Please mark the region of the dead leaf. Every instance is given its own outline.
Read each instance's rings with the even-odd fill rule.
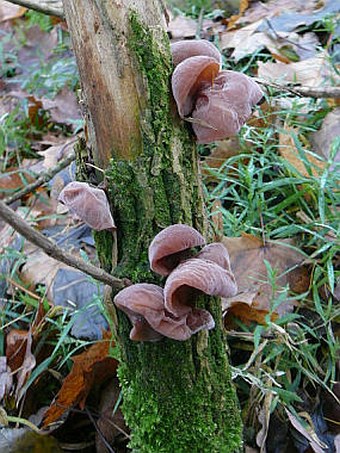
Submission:
[[[330,159],[330,154],[332,143],[337,137],[340,137],[340,108],[337,108],[332,111],[328,113],[324,119],[321,127],[319,131],[313,132],[309,137],[311,140],[313,147],[318,154],[325,157],[326,159]],[[335,162],[340,162],[340,153],[338,152],[335,158]]]
[[[43,108],[50,113],[51,119],[53,122],[61,124],[72,124],[76,120],[80,120],[81,118],[79,106],[76,96],[66,85],[54,98],[55,99],[42,98],[41,101]]]
[[[12,388],[13,382],[13,377],[12,372],[10,368],[7,364],[7,358],[6,356],[2,356],[1,358],[0,356],[0,402],[9,394]]]
[[[109,351],[112,346],[112,336],[110,332],[106,331],[103,336],[103,340],[93,345],[86,351],[72,358],[74,364],[69,374],[65,379],[61,388],[57,395],[55,400],[45,414],[43,426],[45,427],[50,424],[56,421],[68,410],[77,405],[83,410],[87,397],[94,383],[97,385],[103,382],[108,378],[114,376],[117,368],[117,361],[113,358],[109,356]]]
[[[311,420],[309,420],[311,424],[310,424],[306,428],[299,419],[286,408],[285,410],[289,420],[293,427],[309,441],[310,446],[315,453],[323,453],[328,449],[327,445],[322,442],[318,437],[315,431],[313,424]]]
[[[319,87],[323,85],[327,85],[334,86],[340,83],[340,77],[336,72],[330,62],[330,58],[326,51],[322,51],[315,57],[294,63],[286,64],[279,62],[268,62],[264,63],[260,61],[258,63],[258,76],[263,79],[285,84],[290,83],[300,84],[304,86],[313,87]]]
[[[314,57],[320,44],[317,36],[313,33],[307,33],[300,35],[294,32],[279,32],[274,35],[264,32],[258,32],[259,21],[236,31],[223,33],[220,36],[220,44],[222,49],[235,48],[230,57],[237,61],[262,49],[266,48],[278,59],[287,63],[294,61],[294,57],[302,60]]]
[[[9,367],[14,375],[16,372],[16,386],[15,395],[16,403],[19,402],[23,395],[21,391],[31,372],[36,364],[36,360],[31,350],[32,346],[32,331],[26,331],[13,329],[6,335],[6,355]]]
[[[8,20],[12,20],[21,17],[27,10],[28,9],[3,0],[1,0],[0,3],[0,23]]]
[[[258,419],[261,425],[261,429],[256,436],[256,442],[260,449],[260,453],[266,453],[266,441],[268,434],[269,426],[271,415],[270,406],[272,402],[273,396],[273,392],[268,391],[265,396],[263,404],[258,414]],[[269,380],[268,384],[269,388],[271,386],[271,382]]]
[[[59,269],[68,267],[66,265],[48,256],[40,249],[25,241],[24,251],[28,259],[22,268],[20,274],[22,281],[31,287],[35,287],[39,284],[44,285],[47,289],[47,296],[49,300],[53,300],[51,297],[50,291],[56,275]]]
[[[179,15],[174,18],[170,18],[170,21],[167,28],[168,33],[173,41],[174,40],[187,39],[194,38],[198,32],[198,21],[181,15]],[[209,28],[216,26],[216,25],[212,20],[208,19],[203,19],[201,29],[203,31],[206,33]]]
[[[36,364],[36,360],[31,350],[32,346],[32,334],[30,330],[27,334],[27,338],[24,358],[23,362],[21,366],[18,370],[17,379],[16,390],[15,394],[16,404],[18,404],[21,399],[24,395],[23,390],[24,385],[30,375]]]
[[[243,14],[247,9],[249,5],[249,1],[247,0],[240,0],[239,11],[239,13],[230,17],[230,18],[228,21],[228,29],[230,29],[235,26],[235,24],[238,20]]]
[[[0,177],[0,198],[2,199],[20,189],[26,185],[31,183],[34,179],[32,175],[28,172],[28,168],[21,167],[20,169],[13,167],[9,167]]]
[[[268,281],[267,272],[264,260],[268,261],[277,272],[278,277],[276,283],[279,290],[291,284],[293,280],[292,275],[300,274],[300,289],[307,290],[309,285],[309,275],[307,269],[303,267],[304,257],[300,251],[293,247],[293,241],[289,239],[278,241],[269,241],[265,244],[257,237],[244,233],[241,237],[224,237],[222,242],[226,247],[230,256],[231,267],[235,276],[238,286],[238,294],[232,298],[222,299],[223,310],[227,310],[227,318],[235,312],[245,323],[253,320],[257,322],[264,322],[264,316],[270,311],[273,298],[273,290],[271,285]],[[293,302],[289,300],[281,303],[275,310],[275,314],[280,316],[293,310]]]
[[[121,399],[121,393],[122,391],[119,384],[118,378],[115,377],[109,381],[101,391],[101,396],[99,406],[99,417],[97,423],[100,431],[102,435],[96,434],[96,453],[107,453],[107,449],[102,440],[103,436],[108,441],[110,445],[113,445],[116,437],[124,435],[127,439],[129,438],[128,431],[124,418],[119,406],[119,402]]]
[[[282,131],[279,132],[279,151],[282,157],[290,163],[299,173],[305,177],[309,177],[311,176],[307,168],[306,164],[301,157],[297,149],[296,144],[296,140],[298,139],[299,131],[298,129],[285,125]],[[299,150],[304,153],[304,157],[309,164],[311,172],[313,176],[317,176],[323,168],[325,168],[326,163],[309,153]]]

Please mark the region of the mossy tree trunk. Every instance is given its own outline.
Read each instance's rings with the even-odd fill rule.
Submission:
[[[163,283],[150,271],[147,257],[147,249],[154,235],[166,226],[176,223],[187,223],[206,233],[204,210],[196,152],[193,138],[185,125],[179,120],[172,102],[169,84],[172,68],[168,38],[164,30],[161,7],[157,0],[64,0],[64,7],[79,67],[86,124],[86,159],[102,169],[117,227],[117,244],[109,233],[96,234],[97,249],[102,265],[115,275],[128,278],[135,282],[150,282]],[[186,342],[167,340],[154,343],[136,343],[129,340],[130,324],[124,314],[118,313],[117,340],[120,352],[119,376],[124,396],[123,410],[127,423],[132,431],[131,449],[141,452],[233,452],[241,449],[241,422],[235,393],[231,380],[221,322],[220,301],[210,298],[200,300],[200,305],[208,308],[215,318],[216,328],[208,333],[204,330]]]

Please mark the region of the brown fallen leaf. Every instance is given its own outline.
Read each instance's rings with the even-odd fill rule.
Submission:
[[[10,368],[7,363],[7,357],[3,356],[1,357],[0,358],[0,402],[8,395],[12,388],[13,382],[13,376]]]
[[[13,329],[6,335],[6,355],[8,364],[13,374],[16,374],[16,384],[15,395],[16,403],[19,402],[23,395],[21,391],[31,372],[36,364],[36,359],[32,352],[32,331],[26,331]]]
[[[323,156],[327,159],[331,158],[330,157],[331,149],[333,141],[338,137],[340,137],[340,107],[339,107],[328,113],[324,119],[321,127],[319,131],[313,132],[310,136],[311,142],[314,149],[319,155]],[[340,162],[340,155],[339,151],[335,157],[335,162]]]
[[[53,122],[61,124],[72,124],[72,121],[81,119],[79,105],[77,101],[76,96],[72,90],[66,86],[53,98],[55,99],[42,98],[41,101],[43,108],[49,112]]]
[[[302,175],[306,177],[310,177],[306,164],[302,159],[297,149],[295,139],[298,139],[299,130],[295,128],[285,125],[283,129],[279,134],[279,151],[282,157],[286,160]],[[310,168],[312,175],[314,176],[318,175],[319,171],[325,167],[325,162],[321,160],[309,153],[303,151],[304,157]]]
[[[21,17],[27,10],[28,9],[11,3],[11,2],[1,0],[0,5],[0,23],[8,20],[12,20]]]
[[[77,405],[82,409],[84,409],[87,397],[94,383],[97,385],[105,381],[107,378],[115,376],[117,365],[117,361],[113,358],[109,356],[109,351],[112,346],[112,336],[110,332],[106,331],[103,336],[103,341],[94,344],[84,352],[72,358],[74,364],[69,374],[65,379],[62,386],[55,399],[45,414],[43,426],[45,427],[50,424],[56,421],[66,412],[73,407]]]
[[[224,237],[222,242],[226,247],[230,256],[231,267],[238,285],[238,294],[234,297],[222,299],[222,306],[226,313],[226,322],[230,322],[231,314],[247,323],[254,321],[262,324],[266,315],[271,309],[271,302],[281,289],[288,285],[292,291],[302,292],[308,290],[310,277],[307,269],[303,264],[305,259],[303,254],[293,246],[293,241],[289,239],[278,241],[269,241],[264,244],[260,238],[245,233],[240,237]],[[265,264],[265,259],[277,272],[277,292],[274,296],[272,286],[268,281],[267,270]],[[274,318],[282,315],[293,310],[294,305],[293,300],[284,301],[275,309]]]
[[[317,56],[294,63],[287,64],[279,62],[258,62],[258,77],[267,80],[282,83],[292,83],[310,87],[320,87],[323,85],[334,86],[340,82],[340,78],[330,63],[330,57],[325,51],[321,51]]]

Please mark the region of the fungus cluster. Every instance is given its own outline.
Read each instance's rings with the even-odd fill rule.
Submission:
[[[184,119],[190,120],[198,143],[208,143],[235,135],[251,115],[253,107],[263,99],[263,93],[258,84],[251,78],[241,73],[221,69],[222,56],[213,44],[205,40],[187,41],[185,40],[172,44],[171,48],[175,69],[172,76],[172,89],[174,98],[176,102],[179,114]]]
[[[149,247],[149,256],[150,266],[153,271],[167,278],[164,289],[154,284],[140,283],[125,288],[116,295],[114,302],[117,307],[126,313],[133,325],[130,335],[130,340],[141,341],[155,341],[165,337],[183,341],[188,339],[194,334],[204,329],[209,330],[215,327],[214,319],[208,310],[195,308],[195,302],[198,296],[203,293],[213,296],[228,297],[236,294],[237,288],[234,276],[231,271],[228,253],[225,247],[220,243],[205,244],[205,239],[196,229],[184,224],[176,224],[166,228],[156,235]],[[193,250],[198,247],[203,247],[198,253]]]

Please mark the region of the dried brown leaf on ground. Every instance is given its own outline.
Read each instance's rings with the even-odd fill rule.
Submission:
[[[303,265],[305,258],[303,254],[295,248],[292,240],[288,239],[277,241],[269,241],[264,244],[260,238],[244,233],[241,237],[224,237],[222,242],[226,247],[230,256],[231,267],[238,285],[238,294],[232,298],[222,299],[223,309],[227,311],[227,321],[230,315],[235,315],[245,322],[253,321],[264,322],[264,317],[271,309],[272,300],[280,290],[289,285],[291,290],[298,293],[308,290],[310,277],[308,271]],[[265,259],[277,273],[276,283],[278,287],[278,292],[274,295],[272,286],[268,281]],[[293,300],[282,302],[276,309],[275,313],[280,316],[293,310],[294,305]]]
[[[97,423],[99,429],[102,435],[96,434],[96,453],[106,453],[107,449],[102,440],[103,436],[112,446],[117,437],[129,438],[128,429],[125,423],[124,418],[119,406],[119,403],[121,399],[121,390],[118,379],[119,378],[115,377],[113,379],[109,380],[101,392],[99,407],[99,417]]]
[[[51,120],[56,123],[63,124],[72,124],[73,121],[82,119],[81,118],[79,106],[75,93],[69,88],[66,86],[53,98],[55,99],[42,98],[41,101],[43,108],[50,113]]]
[[[302,149],[299,152],[296,145],[298,139],[299,131],[298,129],[285,125],[283,129],[279,133],[279,149],[280,155],[294,167],[302,176],[306,177],[315,176],[319,174],[326,164],[324,160],[319,159],[312,154]],[[302,152],[306,162],[300,157]],[[307,167],[311,170],[309,172]]]
[[[234,50],[230,56],[237,61],[256,52],[266,47],[276,59],[289,63],[298,59],[302,60],[313,57],[317,54],[317,49],[320,44],[316,35],[310,32],[300,35],[294,32],[279,32],[275,35],[264,32],[257,31],[261,21],[259,21],[235,31],[230,31],[220,34],[220,43],[221,49],[226,49],[233,48]]]
[[[115,376],[117,365],[117,361],[113,358],[109,356],[109,352],[113,345],[111,332],[106,331],[103,336],[103,340],[94,344],[88,349],[82,353],[72,357],[74,363],[70,372],[64,381],[62,386],[55,399],[47,411],[44,418],[44,427],[56,421],[66,412],[74,406],[79,405],[82,410],[85,406],[86,399],[94,384],[98,385],[102,383],[107,379]]]
[[[232,16],[228,19],[228,29],[230,29],[234,27],[236,22],[241,18],[249,6],[249,1],[247,0],[240,0],[239,9],[239,13]]]
[[[3,22],[21,17],[27,10],[28,9],[18,5],[14,5],[13,3],[7,1],[1,0],[0,1],[0,23]]]
[[[9,394],[12,388],[13,382],[13,375],[11,370],[9,366],[8,365],[7,357],[5,356],[1,356],[0,359],[0,402]]]
[[[240,153],[241,148],[238,137],[232,137],[225,140],[218,142],[215,148],[211,152],[208,156],[201,160],[201,170],[207,181],[219,179],[212,173],[210,169],[219,169],[226,161],[228,159]]]
[[[309,415],[305,416],[307,423],[305,427],[300,420],[292,413],[286,408],[285,409],[286,413],[290,422],[295,429],[307,439],[313,452],[318,453],[323,453],[328,450],[328,446],[319,439],[316,433],[314,428],[313,423]],[[301,416],[305,414],[299,414]]]
[[[6,335],[6,355],[9,366],[13,374],[16,374],[16,384],[15,397],[17,404],[23,396],[22,389],[24,385],[36,364],[36,359],[32,352],[32,331],[26,331],[13,329]]]
[[[332,111],[327,114],[323,121],[321,128],[317,131],[310,134],[309,138],[315,151],[320,155],[325,157],[326,159],[330,158],[331,147],[333,142],[336,138],[340,138],[340,108],[338,107]],[[339,149],[335,158],[335,162],[340,162],[340,155]]]
[[[287,64],[280,62],[258,62],[258,76],[265,80],[287,84],[290,83],[300,84],[304,86],[311,87],[334,86],[340,83],[340,77],[336,72],[330,62],[330,57],[326,51],[321,51],[317,56],[298,62]]]
[[[27,261],[22,268],[20,273],[20,277],[23,282],[30,287],[33,288],[40,284],[45,286],[47,289],[47,298],[51,301],[50,293],[56,274],[60,268],[67,268],[66,265],[48,256],[40,249],[32,245],[26,241],[25,244],[24,251],[27,257]]]
[[[288,12],[290,11],[301,14],[309,14],[314,12],[316,5],[315,0],[272,0],[267,2],[251,2],[251,5],[239,19],[237,22],[237,25],[248,23],[253,23],[262,19],[270,17],[278,16],[284,12]]]

